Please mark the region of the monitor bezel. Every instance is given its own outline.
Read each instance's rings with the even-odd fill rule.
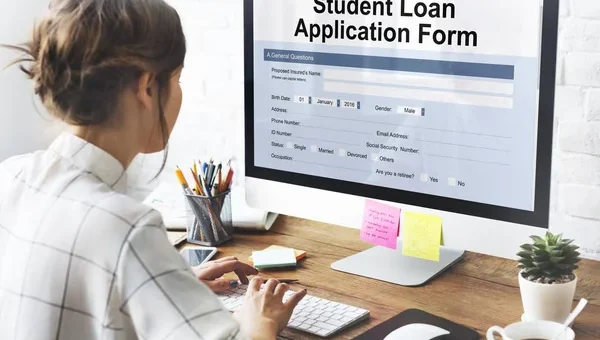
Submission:
[[[244,86],[245,172],[245,176],[260,179],[330,191],[373,199],[382,200],[454,213],[532,226],[547,229],[549,224],[554,113],[555,88],[559,10],[559,0],[545,0],[543,7],[539,95],[536,158],[534,210],[530,211],[414,192],[322,177],[255,166],[254,103],[254,0],[244,0]]]

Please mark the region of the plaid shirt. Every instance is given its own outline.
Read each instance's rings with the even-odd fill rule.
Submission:
[[[5,340],[170,339],[240,339],[239,326],[215,295],[197,279],[189,266],[169,242],[160,214],[152,209],[124,195],[126,184],[125,170],[117,160],[99,148],[71,134],[64,133],[46,150],[10,159],[0,165],[0,339]]]

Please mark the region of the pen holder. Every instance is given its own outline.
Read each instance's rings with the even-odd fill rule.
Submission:
[[[189,206],[193,214],[188,218],[187,229],[187,242],[205,246],[216,246],[225,243],[233,238],[233,229],[230,191],[226,191],[218,195],[210,197],[191,195],[186,195]]]

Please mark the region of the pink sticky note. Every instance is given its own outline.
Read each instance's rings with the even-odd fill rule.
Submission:
[[[366,201],[361,232],[361,240],[369,243],[386,247],[393,249],[397,249],[397,241],[400,225],[400,209],[396,208],[374,201]]]

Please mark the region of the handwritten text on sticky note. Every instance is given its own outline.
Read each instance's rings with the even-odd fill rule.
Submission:
[[[409,212],[405,212],[403,223],[403,255],[415,257],[439,262],[442,226],[442,221],[439,217]]]
[[[393,249],[397,249],[397,240],[399,229],[400,213],[400,209],[396,208],[374,201],[366,201],[361,232],[361,240],[377,245],[384,246]]]

